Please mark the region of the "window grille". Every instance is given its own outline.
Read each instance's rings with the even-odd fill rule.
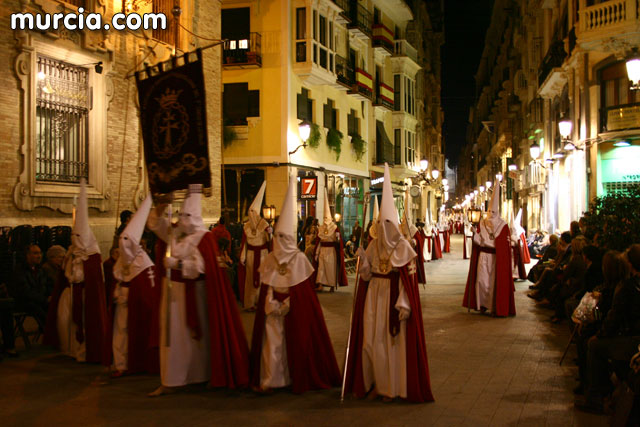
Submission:
[[[78,183],[82,177],[88,178],[88,123],[90,104],[90,98],[88,80],[88,69],[39,55],[37,61],[36,125],[35,137],[36,181],[46,181]]]
[[[166,29],[152,29],[152,37],[156,40],[166,43],[172,46],[179,47],[180,37],[180,30],[178,30],[176,38],[176,32],[177,24],[172,13],[172,10],[174,6],[174,0],[153,0],[152,11],[157,14],[162,13],[166,16],[167,21],[167,25]],[[179,6],[180,2],[176,0],[175,5]]]

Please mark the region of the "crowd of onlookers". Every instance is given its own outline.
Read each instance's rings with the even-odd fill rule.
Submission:
[[[576,408],[591,412],[603,412],[611,406],[614,383],[611,379],[617,379],[617,384],[625,387],[635,382],[636,370],[630,367],[631,358],[639,352],[640,336],[640,244],[634,244],[622,252],[607,250],[599,245],[598,239],[585,227],[584,222],[572,222],[569,230],[559,236],[551,235],[546,238],[547,244],[532,252],[540,259],[529,271],[528,279],[534,283],[528,296],[536,301],[537,306],[550,310],[550,322],[557,323],[568,320],[577,349],[577,359],[579,381],[574,390],[577,396]],[[535,237],[531,242],[543,241],[545,237]]]

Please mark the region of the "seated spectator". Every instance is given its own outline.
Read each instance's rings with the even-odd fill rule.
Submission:
[[[526,295],[539,301],[541,301],[544,305],[549,303],[548,299],[549,293],[553,286],[558,283],[561,278],[564,267],[571,260],[571,234],[568,232],[562,232],[558,245],[558,252],[552,263],[547,267],[545,269],[536,282],[534,286],[535,292]]]
[[[582,236],[582,231],[581,229],[578,221],[572,221],[570,224],[570,231],[572,240],[578,237],[578,236]]]
[[[583,249],[586,245],[586,239],[581,236],[573,239],[571,244],[572,252],[571,257],[567,265],[563,268],[561,280],[551,288],[549,299],[555,311],[555,315],[550,319],[554,323],[558,323],[564,316],[565,301],[583,287],[586,273],[586,266],[583,254]]]
[[[627,275],[628,269],[626,264],[618,252],[614,251],[609,251],[604,256],[602,262],[602,271],[603,283],[595,287],[593,291],[598,301],[597,310],[599,315],[592,324],[578,324],[578,332],[575,337],[578,357],[577,363],[579,370],[579,385],[573,390],[577,394],[584,394],[584,389],[587,382],[586,374],[587,358],[587,345],[589,340],[602,327],[602,322],[606,317],[611,306],[616,287]],[[590,250],[585,249],[585,256]],[[571,316],[572,311],[567,315]]]
[[[584,247],[583,252],[583,256],[587,270],[586,271],[584,282],[584,286],[573,295],[565,301],[565,313],[567,318],[570,318],[572,313],[578,305],[583,296],[588,292],[592,291],[603,283],[604,279],[602,265],[602,256],[600,250],[595,246],[589,245]]]
[[[2,343],[0,355],[0,361],[2,357],[2,354],[6,354],[10,357],[17,357],[18,355],[15,348],[14,326],[13,319],[13,301],[10,297],[7,287],[5,283],[0,283],[0,331],[2,334]]]
[[[549,236],[549,245],[544,249],[542,257],[530,270],[528,276],[528,280],[534,283],[539,279],[541,275],[545,268],[549,266],[550,264],[558,254],[558,243],[559,239],[557,235],[553,234]],[[529,289],[535,289],[535,285],[531,285]]]
[[[26,257],[26,266],[17,270],[14,276],[11,293],[15,301],[15,309],[18,311],[23,311],[36,319],[41,330],[44,331],[44,327],[48,308],[48,301],[54,284],[50,280],[48,274],[41,268],[42,253],[40,249],[37,245],[32,244],[28,246]]]
[[[356,246],[357,240],[356,236],[353,233],[345,244],[344,250],[345,252],[345,257],[347,258],[351,258],[355,257]]]
[[[58,245],[54,245],[47,250],[45,263],[42,265],[42,269],[46,272],[49,277],[52,284],[55,285],[58,279],[59,274],[61,274],[62,270],[62,264],[66,251],[62,246]]]
[[[630,272],[627,278],[621,281],[615,289],[612,305],[601,327],[594,337],[589,340],[587,354],[587,385],[585,398],[576,401],[576,408],[589,412],[603,412],[603,399],[612,391],[610,379],[609,361],[620,364],[628,368],[629,359],[636,353],[640,339],[640,244],[634,244],[625,252],[624,257]]]

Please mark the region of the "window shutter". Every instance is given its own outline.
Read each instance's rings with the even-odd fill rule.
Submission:
[[[223,103],[223,111],[226,118],[230,120],[233,125],[239,125],[246,124],[246,119],[249,108],[249,98],[248,83],[234,83],[232,84],[224,84]]]
[[[252,90],[248,92],[248,117],[260,117],[260,90]]]
[[[323,105],[323,124],[325,128],[331,128],[331,118],[332,112],[331,105],[328,103]]]

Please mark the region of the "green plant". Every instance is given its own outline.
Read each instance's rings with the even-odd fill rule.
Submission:
[[[356,133],[352,135],[352,137],[351,142],[356,156],[356,160],[359,162],[363,160],[364,155],[366,152],[366,143],[359,134]]]
[[[586,237],[594,240],[597,245],[605,249],[622,251],[632,244],[640,241],[640,185],[636,185],[623,192],[615,193],[595,198],[590,205],[589,210],[584,213],[583,219],[586,227],[585,232]]]
[[[233,142],[233,141],[237,139],[237,134],[235,130],[231,127],[225,125],[223,128],[223,144],[224,148],[226,148],[230,146]]]
[[[327,135],[326,140],[327,145],[330,149],[336,153],[336,160],[340,160],[339,159],[341,153],[341,149],[343,133],[334,128],[330,128]]]
[[[319,126],[317,124],[313,123],[311,125],[311,129],[309,138],[307,141],[308,146],[312,148],[316,149],[319,147],[321,135]]]

